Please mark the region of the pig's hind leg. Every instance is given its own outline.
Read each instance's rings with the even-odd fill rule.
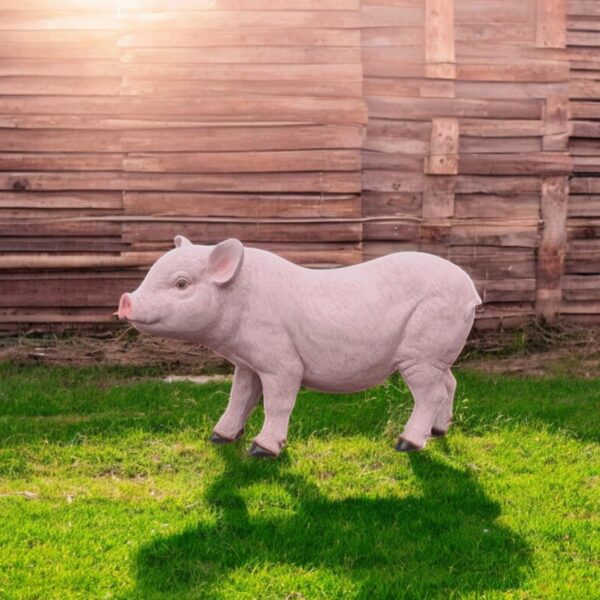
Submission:
[[[412,393],[414,400],[414,408],[398,441],[396,449],[403,452],[419,450],[423,448],[431,434],[437,415],[447,401],[447,392],[444,383],[444,370],[426,363],[403,365],[400,372]]]
[[[437,414],[430,434],[435,437],[443,437],[447,432],[452,420],[454,398],[457,385],[456,380],[450,370],[449,368],[444,374],[443,378],[446,391],[446,399],[442,404]]]
[[[452,415],[452,408],[456,382],[450,371],[450,367],[461,352],[472,324],[472,318],[465,320],[464,309],[460,304],[454,304],[438,298],[425,300],[415,311],[404,329],[397,357],[397,368],[411,390],[415,403],[412,414],[398,443],[397,449],[402,451],[417,450],[423,448],[428,438],[433,434],[446,432]]]
[[[236,367],[229,402],[227,407],[214,429],[210,441],[216,444],[226,444],[237,440],[243,435],[245,423],[249,416],[257,405],[262,394],[262,385],[259,376],[251,370],[241,367]]]

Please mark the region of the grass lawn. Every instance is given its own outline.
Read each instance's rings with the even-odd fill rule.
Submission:
[[[600,379],[519,378],[460,371],[455,424],[447,439],[431,441],[424,453],[409,455],[396,453],[392,447],[411,408],[411,399],[403,383],[396,381],[358,395],[336,397],[303,390],[292,418],[289,447],[278,461],[249,459],[244,452],[261,423],[261,414],[254,414],[245,440],[230,447],[212,447],[206,440],[226,402],[229,384],[162,383],[151,370],[119,368],[66,368],[0,364],[0,598],[243,599],[432,598],[600,598],[599,480]]]

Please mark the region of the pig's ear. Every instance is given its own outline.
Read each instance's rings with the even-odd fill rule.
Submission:
[[[208,273],[211,281],[219,285],[224,285],[232,281],[238,273],[242,265],[244,256],[244,248],[241,242],[236,239],[228,239],[216,245],[209,255],[208,262]]]
[[[177,235],[174,239],[174,244],[176,248],[179,248],[183,246],[189,246],[193,244],[188,239],[183,236],[179,235]]]

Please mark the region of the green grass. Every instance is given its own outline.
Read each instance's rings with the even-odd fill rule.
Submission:
[[[0,598],[240,599],[433,598],[600,598],[598,511],[599,486],[600,380],[513,378],[458,372],[456,423],[447,439],[432,441],[422,454],[397,454],[392,446],[412,406],[406,388],[397,381],[361,394],[341,397],[302,391],[292,419],[289,447],[278,461],[258,461],[245,456],[246,445],[260,427],[261,414],[253,415],[245,442],[227,447],[213,447],[205,441],[227,400],[228,385],[165,384],[150,377],[158,372],[119,368],[53,368],[0,365]]]

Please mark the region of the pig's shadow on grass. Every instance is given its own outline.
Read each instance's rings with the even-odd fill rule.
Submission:
[[[322,570],[354,587],[356,598],[394,598],[448,596],[461,592],[510,589],[518,585],[529,563],[529,550],[521,538],[495,521],[500,514],[499,505],[487,497],[472,475],[431,458],[427,454],[410,456],[412,469],[421,486],[421,493],[403,498],[352,498],[336,501],[326,499],[317,488],[298,475],[290,473],[284,462],[261,463],[241,457],[235,447],[223,450],[227,468],[208,490],[206,498],[217,517],[176,535],[156,538],[138,551],[136,566],[136,596],[149,597],[163,592],[167,596],[216,598],[225,580],[236,569],[279,565]],[[271,490],[269,517],[265,515],[256,496],[257,490]],[[303,591],[301,581],[295,590],[285,591]],[[254,485],[251,495],[245,492]]]

